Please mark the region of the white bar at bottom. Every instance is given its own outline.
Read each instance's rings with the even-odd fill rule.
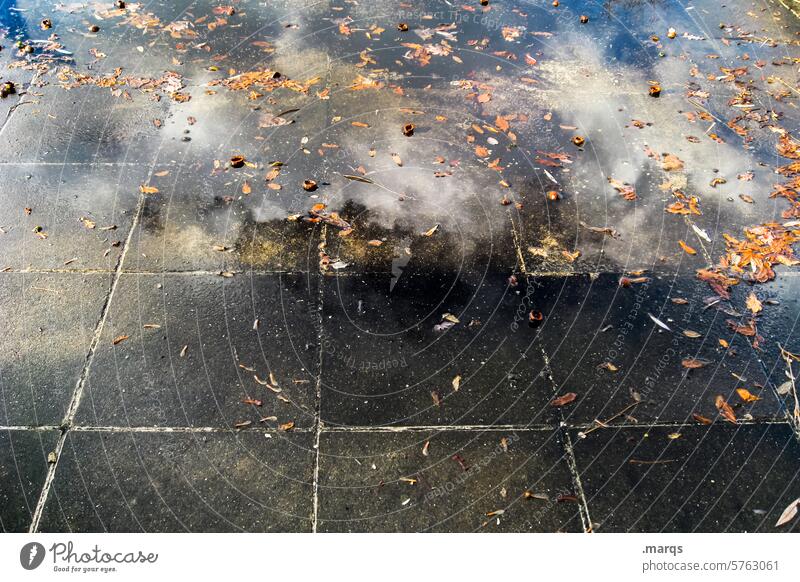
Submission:
[[[253,579],[303,582],[317,578],[331,580],[397,582],[440,580],[476,581],[497,580],[500,575],[515,580],[594,580],[598,579],[635,580],[730,580],[756,577],[760,580],[798,580],[798,538],[790,534],[311,534],[8,534],[0,536],[0,577],[4,580],[36,580],[97,579],[140,582],[145,576],[163,580],[231,580]]]

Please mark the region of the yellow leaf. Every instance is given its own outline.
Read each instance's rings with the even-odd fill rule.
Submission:
[[[762,303],[758,299],[755,294],[756,293],[751,292],[748,296],[746,300],[746,305],[754,315],[758,313],[762,310]]]
[[[761,400],[761,398],[750,393],[747,389],[743,388],[737,388],[736,391],[740,398],[745,402],[755,402]]]

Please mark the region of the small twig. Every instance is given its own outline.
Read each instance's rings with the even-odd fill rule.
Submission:
[[[639,402],[633,402],[620,411],[604,421],[601,421],[597,419],[593,420],[596,424],[595,426],[581,433],[584,437],[594,431],[601,428],[607,428],[608,424],[626,413],[631,409],[641,403]]]
[[[798,398],[796,383],[796,379],[792,367],[792,361],[800,361],[800,357],[786,350],[778,343],[778,346],[781,352],[782,357],[786,363],[787,368],[786,373],[791,383],[793,398],[794,396],[794,407],[793,416],[796,423],[800,423],[800,401]]]

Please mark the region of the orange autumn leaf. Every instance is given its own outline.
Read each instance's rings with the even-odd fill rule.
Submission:
[[[742,388],[737,388],[736,391],[739,397],[745,402],[750,403],[755,402],[761,400],[761,398],[752,394],[748,389]]]

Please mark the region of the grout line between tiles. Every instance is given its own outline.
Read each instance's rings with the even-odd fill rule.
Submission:
[[[575,488],[575,492],[580,502],[580,512],[585,533],[593,533],[593,527],[590,515],[588,503],[582,484],[569,432],[566,427],[562,430],[564,446],[567,458],[567,463],[573,482]]]
[[[309,271],[297,270],[261,270],[227,271],[222,269],[216,270],[144,270],[122,269],[121,274],[126,275],[157,276],[220,276],[224,272],[231,272],[234,276],[263,275],[280,275],[305,274]],[[33,268],[15,269],[7,266],[0,266],[0,274],[116,274],[116,269],[89,268],[85,269]],[[595,270],[563,272],[559,271],[532,271],[520,270],[521,275],[536,277],[565,277],[602,276],[607,275],[620,276],[626,274],[627,270]],[[324,273],[325,277],[331,278],[376,275],[388,275],[386,271],[353,271],[349,272]],[[655,276],[673,276],[677,273],[650,270],[649,273]],[[780,274],[782,278],[800,276],[800,272],[789,272]],[[695,275],[687,273],[685,277],[692,277]]]
[[[704,426],[697,423],[668,422],[639,424],[616,424],[598,428],[593,423],[583,424],[571,424],[564,422],[557,426],[545,424],[533,425],[420,425],[398,426],[327,426],[321,421],[319,427],[293,428],[291,433],[362,433],[366,434],[387,433],[443,432],[549,432],[561,429],[573,431],[593,429],[591,433],[624,429],[645,430],[656,428],[679,429]],[[252,426],[240,429],[229,427],[135,426],[108,426],[70,425],[69,432],[143,433],[212,433],[235,434],[251,432],[279,433],[283,431],[270,426]],[[0,426],[0,431],[17,431],[44,432],[64,429],[55,425],[30,426],[20,425]],[[735,426],[787,425],[792,428],[792,424],[786,419],[770,419],[757,421],[741,421]],[[715,423],[720,427],[728,424]]]
[[[111,283],[100,313],[81,373],[79,377],[60,428],[61,432],[55,448],[55,461],[49,465],[47,474],[33,516],[29,532],[36,533],[51,489],[66,440],[81,400],[88,376],[108,315],[114,294],[121,277],[123,264],[144,206],[144,194],[140,193],[132,223],[116,265]]]
[[[563,409],[559,409],[558,413],[561,420],[559,430],[561,434],[562,440],[567,462],[567,466],[573,485],[574,491],[579,501],[579,511],[584,531],[584,533],[591,533],[592,529],[592,524],[588,506],[588,502],[584,493],[580,478],[569,432],[572,428],[565,422]],[[544,361],[544,367],[548,381],[549,379],[554,397],[558,392],[558,386],[554,378],[547,351],[542,344],[538,334],[535,341],[541,351]],[[595,424],[591,422],[591,427]]]
[[[323,341],[324,331],[323,326],[324,286],[320,280],[318,286],[317,320],[318,330],[318,374],[315,389],[315,437],[314,444],[315,454],[313,476],[312,501],[312,533],[318,533],[319,493],[320,455],[321,436],[323,428],[321,416],[322,380],[323,372]],[[316,251],[321,252],[327,241],[327,224],[323,223],[319,233],[319,240]],[[326,86],[330,85],[332,66],[331,58],[327,55],[326,70]],[[331,118],[331,100],[325,100],[325,125]],[[329,165],[326,157],[323,163],[323,177],[328,180]],[[318,272],[322,270],[318,261],[317,266]]]
[[[314,443],[315,455],[313,475],[312,502],[312,533],[317,533],[319,502],[319,485],[320,451],[321,434],[323,430],[323,425],[321,417],[321,399],[323,364],[323,302],[324,286],[320,283],[318,287],[317,320],[318,330],[317,336],[318,344],[318,374],[315,389],[315,436]],[[323,225],[320,234],[320,240],[324,242],[327,232],[326,226]]]

